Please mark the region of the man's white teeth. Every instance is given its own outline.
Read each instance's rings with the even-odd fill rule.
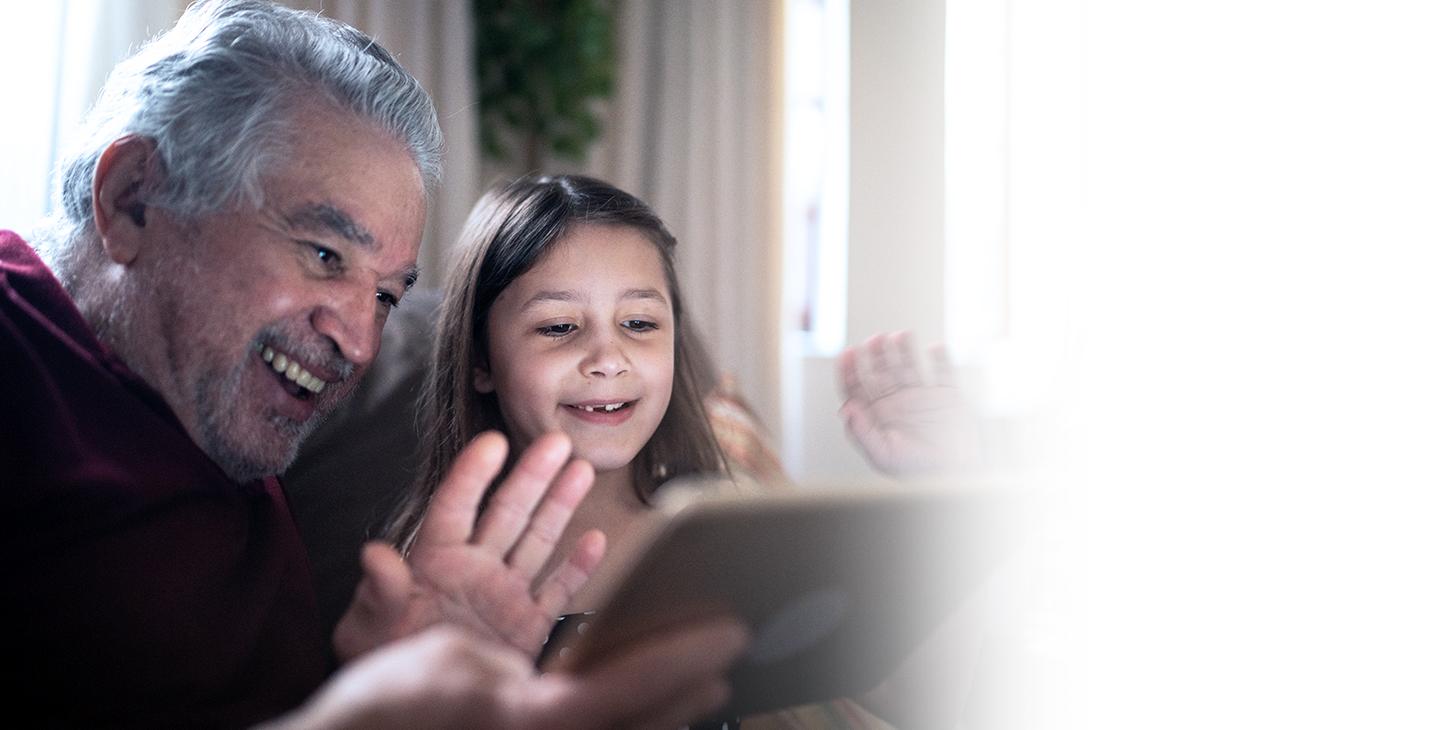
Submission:
[[[582,405],[576,407],[588,412],[613,412],[623,407],[626,403],[622,403],[606,404],[605,405],[591,406]]]
[[[274,370],[312,393],[319,394],[326,386],[325,382],[304,369],[295,361],[291,360],[284,354],[275,352],[272,348],[266,346],[261,349],[262,359],[271,366]]]

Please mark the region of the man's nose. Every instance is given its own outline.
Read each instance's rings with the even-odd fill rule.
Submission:
[[[312,325],[316,331],[330,339],[343,357],[359,368],[365,368],[372,362],[378,350],[383,319],[377,316],[377,301],[374,286],[368,283],[352,282],[332,290],[330,298],[315,309],[312,315]]]

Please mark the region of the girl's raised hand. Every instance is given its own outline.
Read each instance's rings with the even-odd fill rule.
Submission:
[[[593,469],[584,461],[569,462],[570,442],[562,433],[537,438],[495,492],[478,524],[475,518],[482,496],[505,462],[507,447],[504,437],[494,432],[478,436],[462,451],[432,499],[407,559],[384,543],[367,544],[362,556],[364,574],[352,604],[336,630],[335,646],[342,659],[348,659],[391,640],[412,634],[432,624],[445,622],[464,627],[479,636],[513,646],[533,659],[538,653],[561,610],[595,570],[605,550],[605,536],[597,530],[584,534],[569,558],[547,575],[538,575],[554,551],[571,516],[594,482]]]
[[[874,468],[894,476],[917,475],[959,468],[972,464],[977,458],[976,434],[965,409],[951,362],[942,347],[932,348],[931,374],[928,378],[917,363],[909,334],[902,332],[874,335],[861,345],[845,349],[836,362],[843,400],[840,413],[850,435]]]

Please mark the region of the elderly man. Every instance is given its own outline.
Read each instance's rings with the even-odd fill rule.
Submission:
[[[339,634],[339,654],[350,661],[321,689],[330,671],[304,556],[277,479],[314,423],[348,395],[375,356],[386,317],[412,287],[428,189],[439,179],[440,138],[431,101],[386,51],[350,27],[262,2],[199,2],[170,30],[116,69],[88,121],[90,137],[62,168],[60,218],[30,246],[12,233],[0,233],[0,401],[0,480],[7,519],[3,556],[11,713],[55,724],[239,726],[277,717],[296,725],[382,724],[547,727],[684,722],[723,701],[722,671],[743,645],[743,631],[723,622],[654,640],[588,675],[535,674],[531,655],[511,645],[517,627],[547,620],[592,571],[604,546],[589,544],[548,577],[536,574],[593,476],[586,464],[570,463],[563,437],[538,442],[494,496],[514,508],[475,526],[474,507],[505,457],[503,439],[481,437],[463,456],[433,505],[425,540],[407,561],[377,546],[366,555],[366,567],[393,591],[361,596]]]

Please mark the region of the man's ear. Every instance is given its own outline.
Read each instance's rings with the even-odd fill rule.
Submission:
[[[143,243],[147,218],[141,191],[157,187],[163,173],[154,141],[146,137],[127,135],[112,142],[101,154],[96,166],[92,191],[92,203],[96,229],[107,255],[116,263],[129,264],[136,258]]]
[[[494,384],[488,369],[482,366],[476,366],[473,370],[473,386],[477,393],[484,394],[493,393],[495,390]]]

